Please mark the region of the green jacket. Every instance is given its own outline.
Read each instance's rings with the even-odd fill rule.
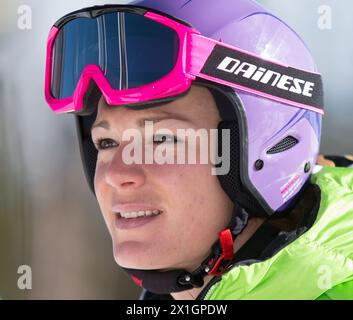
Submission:
[[[311,176],[311,183],[318,186],[321,191],[318,212],[310,227],[298,235],[288,235],[294,238],[269,258],[259,261],[253,261],[247,264],[236,265],[228,272],[211,283],[199,298],[207,300],[252,299],[304,299],[308,300],[339,299],[353,299],[353,168],[323,167],[315,167],[321,170]]]

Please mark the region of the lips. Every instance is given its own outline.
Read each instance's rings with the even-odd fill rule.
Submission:
[[[159,220],[160,216],[163,214],[164,210],[153,205],[142,204],[132,203],[127,204],[119,204],[112,206],[112,210],[115,215],[115,227],[122,230],[131,229],[143,226],[151,222]]]
[[[136,228],[141,227],[151,222],[159,220],[159,219],[161,215],[153,216],[148,216],[128,219],[120,217],[120,215],[115,215],[115,227],[118,229],[123,230],[132,229]]]

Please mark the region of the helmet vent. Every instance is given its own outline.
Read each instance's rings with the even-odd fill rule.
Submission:
[[[295,138],[292,136],[287,136],[282,140],[266,152],[268,153],[266,154],[274,154],[278,153],[283,152],[295,146],[299,141]]]

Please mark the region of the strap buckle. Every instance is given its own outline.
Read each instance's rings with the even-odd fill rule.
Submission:
[[[223,274],[231,264],[234,255],[233,250],[233,237],[230,229],[225,229],[219,233],[219,239],[215,245],[213,249],[213,256],[207,263],[205,270],[209,275],[219,276]]]

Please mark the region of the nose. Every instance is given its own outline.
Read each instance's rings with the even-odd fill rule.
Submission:
[[[135,189],[141,187],[145,182],[145,173],[142,164],[130,163],[126,163],[123,158],[123,145],[120,145],[116,150],[114,154],[110,161],[107,165],[105,173],[105,182],[116,189],[124,190]]]

